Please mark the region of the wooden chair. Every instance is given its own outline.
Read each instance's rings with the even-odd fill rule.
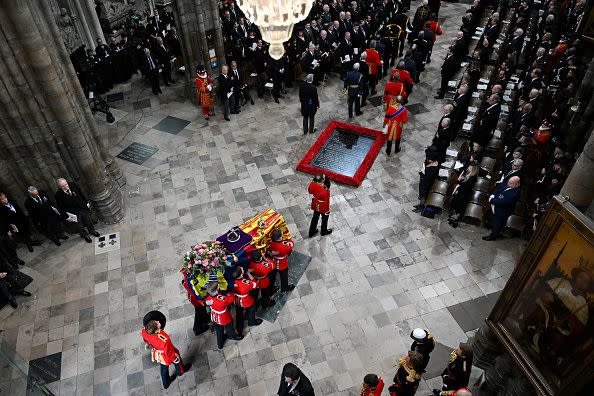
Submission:
[[[482,207],[487,206],[489,197],[488,193],[486,193],[479,191],[473,191],[470,196],[469,199],[469,203],[478,204],[476,205],[484,206]]]
[[[466,207],[462,221],[469,224],[477,225],[479,226],[483,224],[485,212],[486,212],[486,207],[473,203],[469,203]]]
[[[484,193],[489,193],[492,189],[492,182],[488,179],[483,177],[479,177],[473,188],[473,190],[478,191],[480,191]]]
[[[497,159],[485,156],[482,159],[481,163],[480,164],[480,168],[490,174],[494,170]]]
[[[438,193],[446,196],[449,188],[449,183],[445,181],[437,179],[434,182],[430,191],[430,193]]]
[[[437,209],[436,212],[443,209],[445,203],[446,197],[445,195],[435,192],[431,192],[428,196],[425,203],[425,206],[429,206],[434,208]]]
[[[508,232],[514,236],[518,236],[521,235],[525,227],[529,220],[528,217],[519,216],[514,214],[509,216],[507,220],[505,225],[504,230]]]

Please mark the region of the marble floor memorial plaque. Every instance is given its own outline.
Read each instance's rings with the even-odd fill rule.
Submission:
[[[28,384],[36,383],[47,384],[60,380],[61,372],[61,365],[62,353],[60,352],[29,361]]]
[[[311,164],[319,168],[352,177],[356,172],[375,141],[373,137],[363,135],[343,129],[338,128],[334,130],[332,134],[321,149],[314,158]]]
[[[313,145],[297,165],[297,170],[312,174],[324,173],[332,180],[342,183],[357,186],[362,182],[373,163],[385,141],[385,136],[379,131],[355,125],[335,121],[331,121]]]
[[[138,165],[142,165],[145,161],[159,150],[155,147],[149,146],[138,142],[134,142],[117,155],[118,158],[131,162]]]

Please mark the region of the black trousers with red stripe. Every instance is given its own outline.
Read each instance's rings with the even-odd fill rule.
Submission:
[[[162,364],[160,365],[161,371],[160,369],[162,381],[164,387],[168,387],[172,380],[171,376],[169,374],[169,366]],[[181,357],[180,357],[178,363],[174,362],[173,364],[175,367],[177,375],[179,376],[184,375],[185,371]]]

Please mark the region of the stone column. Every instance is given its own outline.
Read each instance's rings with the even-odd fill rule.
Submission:
[[[54,19],[46,17],[50,11],[47,3],[33,0],[0,0],[0,185],[17,201],[23,200],[28,184],[51,191],[57,190],[55,179],[61,177],[78,182],[87,195],[99,217],[106,222],[118,222],[123,216],[122,196],[113,175],[121,175],[116,165],[101,144],[98,130],[61,38]]]
[[[567,179],[564,184],[560,194],[568,197],[570,202],[580,210],[585,211],[592,203],[594,196],[594,135],[592,126],[590,126],[590,136],[584,147],[583,151],[574,165]]]
[[[86,22],[92,35],[94,35],[94,39],[93,41],[95,44],[92,48],[94,50],[97,38],[104,38],[105,35],[101,27],[99,19],[95,9],[95,4],[93,0],[75,0],[81,3],[81,7],[83,12],[85,16]]]
[[[79,28],[79,31],[87,48],[94,49],[96,45],[96,37],[91,33],[85,12],[83,11],[82,2],[77,0],[71,0],[70,4],[74,7],[70,8],[75,12],[76,16],[76,24]]]
[[[572,106],[565,118],[565,120],[560,129],[564,135],[563,140],[567,147],[567,151],[572,153],[578,151],[581,146],[588,137],[587,133],[594,121],[594,60],[591,60],[587,71],[575,96],[578,100],[580,104],[575,112],[576,106]]]
[[[225,61],[222,29],[215,0],[178,0],[173,3],[174,15],[179,35],[181,39],[182,48],[186,70],[185,76],[186,86],[186,95],[189,97],[195,96],[195,88],[193,83],[195,76],[195,70],[197,65],[205,65],[208,74],[215,78],[220,72],[220,67]],[[209,47],[206,37],[208,33],[213,34],[214,47],[217,55],[218,65],[215,69],[211,68],[208,52]]]

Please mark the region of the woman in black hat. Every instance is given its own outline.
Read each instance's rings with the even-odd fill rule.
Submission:
[[[468,199],[468,196],[471,192],[477,180],[479,171],[479,163],[475,160],[471,160],[469,167],[465,170],[459,178],[452,194],[450,204],[451,212],[447,222],[454,228],[458,227],[458,222],[463,218]]]

